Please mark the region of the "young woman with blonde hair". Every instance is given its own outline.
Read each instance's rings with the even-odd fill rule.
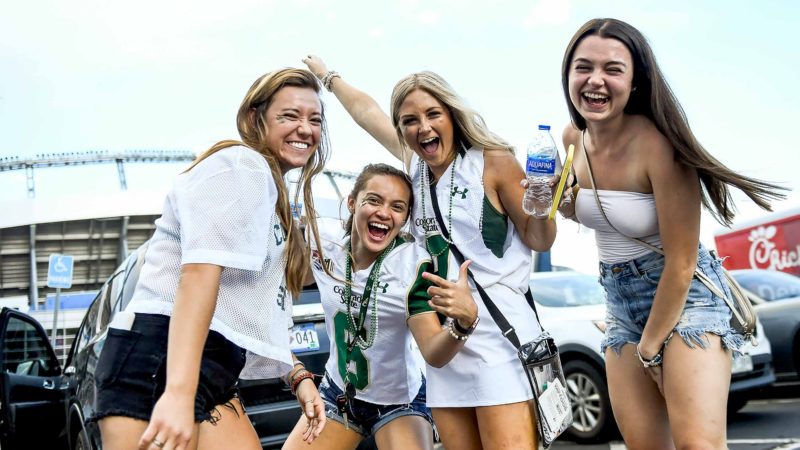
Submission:
[[[470,270],[515,330],[522,342],[530,341],[542,331],[533,311],[526,301],[531,265],[531,250],[547,251],[554,242],[556,230],[554,222],[526,215],[522,209],[524,171],[516,159],[510,145],[489,131],[479,114],[470,108],[441,77],[431,72],[416,73],[399,80],[392,93],[390,117],[385,114],[371,97],[347,83],[335,72],[329,71],[319,57],[310,56],[303,61],[336,96],[355,121],[403,163],[411,176],[416,204],[411,215],[411,232],[435,261],[442,261],[436,271],[448,274],[448,279],[456,279],[458,267],[449,245],[454,245],[471,263]],[[536,449],[535,415],[531,405],[532,394],[514,347],[503,335],[481,300],[477,300],[479,323],[461,351],[443,368],[428,366],[428,402],[445,447],[455,449],[506,448]],[[440,230],[432,205],[434,200],[439,203],[445,230]],[[470,281],[473,297],[478,293]]]
[[[281,69],[262,76],[249,88],[236,117],[241,141],[221,141],[200,156],[173,184],[145,256],[145,261],[133,297],[125,311],[118,313],[111,326],[96,370],[97,408],[91,420],[98,421],[105,449],[261,449],[260,442],[238,398],[236,382],[240,378],[266,378],[286,375],[310,423],[303,437],[312,442],[325,424],[324,407],[312,380],[289,352],[289,330],[292,320],[292,298],[299,295],[309,263],[309,252],[293,221],[284,175],[290,170],[301,168],[300,183],[303,187],[306,221],[318,242],[311,184],[312,177],[321,171],[328,154],[327,134],[317,80],[308,70]]]

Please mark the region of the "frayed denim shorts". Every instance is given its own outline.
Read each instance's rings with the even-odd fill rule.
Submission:
[[[88,421],[96,421],[109,416],[122,416],[149,421],[156,402],[164,392],[166,381],[166,364],[168,333],[170,316],[137,313],[129,331],[110,327],[95,370],[96,410]],[[238,397],[237,381],[246,359],[246,352],[215,331],[209,331],[202,355],[199,383],[196,394],[194,411],[196,423],[207,421],[213,424],[220,418],[216,406],[221,405],[232,408],[231,400]]]
[[[381,428],[396,418],[407,416],[419,416],[425,418],[433,427],[433,420],[430,409],[426,405],[426,382],[423,375],[421,388],[414,399],[409,404],[385,405],[374,404],[356,399],[351,401],[347,411],[348,426],[359,434],[366,437],[376,433]],[[343,424],[344,419],[337,406],[336,398],[344,392],[330,378],[326,372],[319,387],[319,392],[325,404],[327,418]]]
[[[606,348],[610,348],[619,355],[623,345],[629,343],[636,344],[640,342],[644,328],[647,322],[656,292],[665,264],[664,256],[657,253],[652,253],[624,263],[600,263],[600,281],[606,292],[607,307],[605,336],[601,344],[601,352],[605,353]],[[730,325],[732,312],[724,299],[716,296],[697,278],[693,277],[682,314],[674,330],[690,348],[707,348],[708,341],[705,335],[709,333],[720,336],[723,347],[737,353],[743,342],[743,336],[735,332]],[[707,249],[701,244],[698,251],[697,268],[711,279],[726,295],[730,296],[730,291],[721,268],[721,261],[711,255]]]

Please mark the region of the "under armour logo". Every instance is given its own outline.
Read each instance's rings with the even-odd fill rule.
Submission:
[[[451,194],[451,196],[455,196],[456,194],[460,194],[462,199],[466,199],[466,193],[467,195],[469,189],[465,188],[461,191],[459,191],[458,186],[453,186]]]
[[[377,288],[381,289],[381,293],[384,294],[387,292],[388,284],[389,283],[385,283],[382,285],[379,283],[377,283],[376,286]]]

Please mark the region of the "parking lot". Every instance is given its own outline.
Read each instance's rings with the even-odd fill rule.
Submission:
[[[800,449],[800,394],[800,384],[795,384],[770,389],[759,393],[758,398],[749,402],[746,407],[728,420],[728,447],[732,450],[793,450]],[[601,444],[589,445],[581,445],[565,440],[560,440],[555,443],[552,448],[563,450],[573,449],[590,450],[623,450],[627,448],[621,440]]]

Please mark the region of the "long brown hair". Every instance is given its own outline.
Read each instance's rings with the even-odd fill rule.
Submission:
[[[286,68],[265,74],[256,80],[247,92],[240,106],[237,116],[237,127],[242,141],[224,140],[217,143],[197,158],[187,170],[191,169],[207,157],[216,152],[232,146],[243,145],[257,151],[263,155],[269,166],[278,191],[276,209],[282,225],[287,233],[285,253],[287,260],[285,271],[287,289],[296,297],[300,294],[310,262],[310,252],[299,230],[294,224],[289,199],[289,192],[275,150],[266,147],[266,112],[278,91],[284,87],[289,86],[313,89],[319,95],[320,87],[315,77],[310,71],[302,69]],[[322,117],[322,126],[318,148],[301,169],[298,183],[302,188],[304,222],[310,227],[318,250],[322,248],[315,218],[316,214],[311,187],[313,177],[322,171],[329,155],[329,144],[323,104]],[[301,190],[297,189],[294,194],[294,203],[299,204]]]
[[[701,199],[704,206],[718,222],[726,226],[731,225],[735,212],[729,186],[733,186],[740,190],[764,210],[771,210],[770,201],[784,198],[783,187],[736,173],[712,156],[698,141],[690,129],[685,113],[668,84],[657,63],[653,52],[645,37],[634,27],[618,19],[602,18],[590,20],[577,31],[567,46],[562,63],[562,87],[572,121],[579,130],[586,130],[586,122],[572,103],[569,94],[568,78],[574,52],[583,39],[589,36],[616,39],[625,45],[631,53],[634,65],[633,84],[634,89],[624,109],[625,114],[638,114],[647,117],[669,141],[674,149],[677,161],[696,170],[704,188]]]

